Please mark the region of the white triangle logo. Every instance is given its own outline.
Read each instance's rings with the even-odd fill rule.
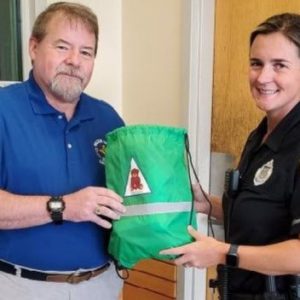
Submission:
[[[131,164],[126,187],[125,196],[130,196],[142,194],[150,193],[151,191],[140,169],[134,159],[132,157],[131,162]]]

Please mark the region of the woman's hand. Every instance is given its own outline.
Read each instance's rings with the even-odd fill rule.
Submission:
[[[209,203],[206,198],[207,197],[208,199],[209,195],[205,194],[203,193],[205,193],[200,186],[199,182],[192,185],[192,186],[194,197],[194,205],[196,212],[207,214],[209,213],[209,209],[210,209]]]
[[[225,260],[225,256],[229,249],[229,245],[219,241],[211,237],[206,236],[196,231],[192,226],[188,226],[188,231],[191,236],[195,239],[195,242],[190,243],[183,246],[178,247],[160,251],[160,255],[173,255],[180,256],[173,261],[177,265],[182,265],[186,267],[190,267],[205,268],[219,264],[224,264]]]

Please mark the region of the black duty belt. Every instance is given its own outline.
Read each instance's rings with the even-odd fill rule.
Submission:
[[[280,294],[276,293],[276,295],[272,295],[268,293],[264,294],[251,294],[235,293],[231,293],[228,295],[228,299],[231,300],[286,300],[290,299],[288,295],[286,294]]]
[[[76,284],[86,280],[88,280],[101,274],[106,271],[109,267],[111,263],[107,263],[99,268],[89,271],[79,272],[75,272],[68,274],[58,274],[46,273],[32,270],[24,269],[2,261],[0,261],[0,271],[1,271],[24,278],[34,280],[54,282],[63,283],[67,283]]]

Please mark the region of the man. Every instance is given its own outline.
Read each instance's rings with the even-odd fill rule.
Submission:
[[[0,299],[28,300],[99,299],[117,299],[122,285],[110,261],[107,251],[108,230],[111,226],[110,220],[118,219],[125,210],[120,197],[105,187],[103,158],[97,147],[104,144],[106,133],[125,124],[113,108],[103,101],[97,101],[83,92],[91,77],[97,51],[98,35],[98,25],[96,17],[89,8],[76,3],[59,2],[51,5],[39,15],[34,25],[29,43],[29,51],[33,67],[28,81],[0,89],[0,159],[1,163],[0,182]]]

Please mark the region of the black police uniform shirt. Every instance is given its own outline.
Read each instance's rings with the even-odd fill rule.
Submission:
[[[224,193],[223,200],[225,235],[225,241],[241,245],[267,245],[297,237],[300,232],[300,117],[300,104],[299,102],[276,127],[263,144],[262,140],[267,128],[267,121],[265,117],[257,128],[250,134],[244,148],[238,168],[240,172],[239,188],[237,194],[232,196]],[[229,290],[233,292],[250,293],[263,293],[266,289],[266,276],[258,273],[239,269],[230,269]],[[287,276],[276,276],[276,284],[279,291],[285,291],[287,287]]]

